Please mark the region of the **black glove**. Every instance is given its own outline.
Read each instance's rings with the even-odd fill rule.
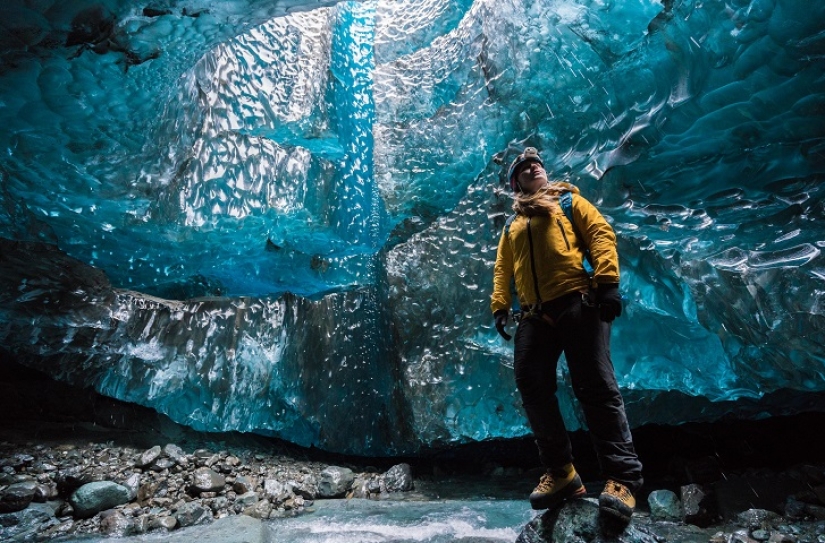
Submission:
[[[619,291],[619,285],[616,283],[599,284],[597,290],[596,298],[600,313],[601,320],[605,322],[612,322],[615,318],[620,316],[622,312],[622,304],[621,295]]]
[[[507,341],[511,340],[512,336],[505,331],[505,327],[508,321],[509,311],[502,309],[494,312],[495,323],[496,329],[499,334]]]

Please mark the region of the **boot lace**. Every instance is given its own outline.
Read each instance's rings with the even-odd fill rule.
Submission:
[[[552,473],[546,473],[541,476],[539,483],[536,488],[534,492],[549,493],[554,488],[555,482]]]
[[[633,499],[630,491],[626,486],[613,480],[608,480],[604,492],[618,499],[624,503],[629,503]]]

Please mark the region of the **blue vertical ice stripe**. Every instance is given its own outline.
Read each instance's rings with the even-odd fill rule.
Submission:
[[[341,238],[369,253],[377,249],[381,242],[382,205],[373,175],[373,126],[375,119],[373,92],[375,13],[375,2],[344,2],[337,5],[337,18],[332,39],[331,70],[335,80],[333,88],[338,137],[346,152],[337,186],[337,200],[335,226]]]

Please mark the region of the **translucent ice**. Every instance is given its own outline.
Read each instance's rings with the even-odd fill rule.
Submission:
[[[823,177],[825,157],[825,6],[800,0],[704,1],[511,0],[167,2],[162,10],[127,1],[36,2],[9,0],[0,10],[0,235],[2,241],[0,343],[28,364],[118,398],[149,405],[199,429],[256,431],[345,452],[380,453],[474,440],[525,435],[527,431],[512,377],[511,350],[492,329],[488,306],[495,246],[510,204],[501,169],[524,144],[537,146],[555,175],[573,182],[608,216],[618,235],[627,308],[613,330],[613,359],[633,425],[756,415],[822,407],[805,399],[825,392],[823,348]],[[564,408],[571,430],[582,425],[575,403],[562,386]]]

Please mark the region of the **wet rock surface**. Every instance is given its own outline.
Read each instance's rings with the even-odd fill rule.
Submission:
[[[754,543],[766,541],[773,543],[816,543],[825,541],[825,522],[814,517],[792,518],[769,511],[758,509],[743,511],[734,519],[711,526],[702,527],[682,521],[660,520],[644,511],[637,512],[629,525],[620,525],[599,515],[598,501],[592,498],[586,498],[567,503],[555,510],[546,512],[536,517],[523,528],[516,543],[549,543],[553,542],[576,543],[661,543],[669,542],[690,543]]]

